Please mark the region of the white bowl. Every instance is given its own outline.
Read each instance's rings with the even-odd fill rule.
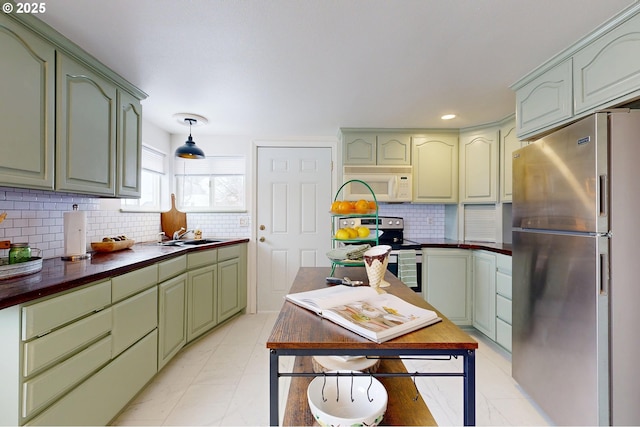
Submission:
[[[354,425],[361,425],[376,426],[381,422],[387,407],[388,395],[386,390],[378,379],[367,376],[350,376],[351,371],[330,371],[334,373],[339,372],[341,376],[319,376],[314,378],[308,387],[307,394],[310,409],[315,419],[321,426]],[[323,401],[323,385],[324,387],[324,397],[326,401]]]

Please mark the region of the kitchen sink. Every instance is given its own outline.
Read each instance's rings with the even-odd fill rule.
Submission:
[[[181,242],[185,245],[199,245],[217,243],[223,242],[223,240],[218,240],[214,239],[202,238],[204,239],[188,240],[182,240]]]
[[[164,241],[160,243],[159,244],[163,246],[179,246],[183,244],[183,241],[179,240],[167,240],[169,241]]]

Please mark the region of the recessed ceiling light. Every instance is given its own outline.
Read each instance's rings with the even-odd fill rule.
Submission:
[[[448,114],[441,116],[441,119],[444,120],[450,120],[456,117],[456,115],[454,114]]]

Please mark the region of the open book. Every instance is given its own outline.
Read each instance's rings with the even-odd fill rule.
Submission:
[[[367,286],[353,287],[338,285],[316,290],[297,293],[287,295],[286,299],[300,306],[315,312],[321,316],[372,341],[380,343],[443,320],[433,311],[418,307],[388,293],[379,294],[375,289]]]

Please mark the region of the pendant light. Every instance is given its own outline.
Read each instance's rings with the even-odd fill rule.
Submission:
[[[191,126],[197,123],[197,119],[189,117],[184,118],[184,122],[189,124],[189,136],[186,142],[175,151],[175,156],[178,157],[188,159],[204,159],[205,157],[204,151],[197,147],[196,146],[191,134]]]

